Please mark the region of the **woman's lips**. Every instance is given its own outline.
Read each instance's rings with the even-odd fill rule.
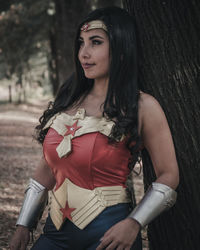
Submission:
[[[88,69],[95,65],[95,64],[84,63],[83,65],[82,63],[82,67],[85,69]]]

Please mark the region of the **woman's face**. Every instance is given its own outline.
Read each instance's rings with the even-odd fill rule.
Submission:
[[[84,32],[86,31],[81,31],[79,39],[80,45],[79,53],[78,54],[78,58],[81,64],[85,74],[85,77],[91,79],[107,79],[109,75],[110,60],[109,53],[109,42],[108,37],[106,33],[103,29],[91,29],[91,30]]]

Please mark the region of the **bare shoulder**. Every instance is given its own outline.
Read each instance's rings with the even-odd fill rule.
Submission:
[[[145,129],[157,129],[167,123],[167,121],[163,110],[161,106],[157,100],[152,96],[146,93],[142,92],[140,92],[139,107],[138,111],[139,113],[139,117],[140,131]]]
[[[158,101],[151,95],[143,92],[140,92],[139,105],[139,114],[141,117],[153,115],[154,116],[164,115],[163,109],[162,108]]]
[[[144,111],[142,112],[148,111],[154,109],[161,109],[161,107],[159,103],[152,95],[142,92],[140,92],[139,105],[139,110]]]

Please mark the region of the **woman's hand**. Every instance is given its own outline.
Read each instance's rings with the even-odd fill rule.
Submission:
[[[19,226],[21,225],[17,226],[16,232],[15,233],[11,240],[10,245],[10,250],[26,250],[26,248],[29,242],[30,238],[30,233],[28,228],[23,226]]]
[[[100,244],[97,248],[96,250],[106,249],[107,250],[115,250],[113,249],[122,250],[130,250],[131,247],[136,238],[138,233],[140,229],[140,225],[133,219],[131,218],[127,218],[123,220],[116,224],[107,231],[101,239],[101,243]]]

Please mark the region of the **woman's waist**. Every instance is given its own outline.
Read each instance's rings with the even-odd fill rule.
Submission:
[[[125,171],[121,171],[118,173],[117,171],[113,172],[103,171],[103,170],[99,172],[94,170],[92,171],[89,169],[85,169],[81,171],[75,168],[67,168],[63,169],[56,169],[56,171],[54,171],[54,175],[56,180],[56,190],[62,185],[66,178],[67,179],[68,179],[76,185],[85,189],[89,189],[92,190],[96,188],[107,186],[121,186],[125,188],[126,186],[126,182],[128,173]]]
[[[91,190],[83,188],[72,183],[69,179],[65,179],[62,185],[55,191],[51,192],[50,196],[51,204],[51,215],[57,228],[59,228],[65,218],[69,219],[77,226],[82,229],[87,225],[99,214],[106,208],[120,203],[126,203],[131,202],[127,195],[126,190],[123,186],[105,186],[97,187]]]

